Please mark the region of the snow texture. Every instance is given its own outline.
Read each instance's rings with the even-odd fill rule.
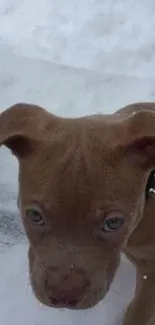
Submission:
[[[140,1],[130,0],[41,0],[0,0],[0,77],[1,111],[13,104],[20,101],[24,101],[43,105],[56,114],[64,116],[77,116],[92,113],[112,112],[124,105],[137,101],[155,100],[155,82],[154,78],[155,64],[155,40],[153,31],[155,30],[155,0],[144,0]],[[91,310],[74,312],[66,310],[56,310],[45,307],[38,303],[32,294],[28,276],[27,257],[28,246],[21,223],[16,204],[18,188],[17,180],[18,170],[18,165],[16,160],[7,149],[1,147],[0,154],[0,251],[1,256],[0,279],[0,321],[1,325],[64,325],[120,325],[124,311],[133,294],[135,283],[135,271],[129,262],[123,257],[121,265],[110,291],[104,300]]]

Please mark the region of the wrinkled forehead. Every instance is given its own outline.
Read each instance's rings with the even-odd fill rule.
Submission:
[[[20,163],[20,177],[21,197],[24,202],[36,201],[40,203],[47,204],[53,209],[55,207],[56,211],[66,213],[74,211],[85,213],[85,210],[93,209],[110,204],[115,205],[123,204],[126,210],[133,204],[136,204],[137,198],[144,179],[143,172],[134,165],[125,155],[121,153],[119,144],[122,139],[122,135],[119,128],[114,124],[110,122],[90,121],[81,120],[78,124],[62,124],[48,137],[39,142],[38,146],[35,151],[28,158],[24,158]]]
[[[83,196],[90,192],[92,183],[96,182],[96,179],[100,180],[103,176],[106,163],[108,149],[102,144],[102,148],[98,140],[97,145],[94,140],[88,142],[86,139],[82,140],[71,135],[63,139],[60,138],[52,141],[40,143],[40,147],[30,156],[24,159],[20,163],[20,180],[23,189],[27,191],[26,195],[33,192],[33,195],[42,195],[48,197],[61,195],[66,196],[70,195],[70,197],[79,195]]]
[[[129,204],[129,201],[134,197],[135,181],[130,173],[131,171],[126,162],[120,158],[117,151],[111,148],[108,143],[102,142],[100,137],[95,137],[88,141],[75,141],[75,138],[66,139],[66,142],[62,141],[58,141],[50,143],[42,143],[36,154],[24,160],[20,164],[20,187],[21,197],[24,204],[32,202],[38,202],[45,205],[50,209],[55,209],[59,214],[63,210],[63,214],[73,211],[81,211],[85,214],[85,211],[96,209],[110,203],[118,204],[120,200]]]
[[[68,147],[62,150],[61,145],[56,147],[50,146],[44,146],[41,151],[34,156],[26,159],[20,163],[20,185],[23,190],[24,197],[29,199],[31,196],[31,200],[47,201],[51,202],[52,200],[59,201],[63,204],[67,201],[67,202],[75,200],[79,195],[83,196],[87,193],[89,189],[88,178],[88,171],[86,166],[86,162],[79,149],[78,148]]]

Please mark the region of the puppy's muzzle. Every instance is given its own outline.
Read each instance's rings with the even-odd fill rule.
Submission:
[[[83,298],[89,286],[89,282],[85,275],[85,274],[82,270],[76,269],[77,270],[73,269],[64,270],[55,268],[47,271],[46,272],[45,285],[45,289],[46,295],[50,303],[53,307],[58,307],[58,308],[62,307],[71,308],[76,306]]]

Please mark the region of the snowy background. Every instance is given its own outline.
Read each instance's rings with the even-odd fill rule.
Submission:
[[[155,4],[155,0],[144,0],[140,1],[130,0],[9,0],[0,0],[0,93],[1,111],[18,101],[24,101],[42,105],[55,113],[65,116],[76,116],[99,112],[112,112],[116,109],[131,102],[155,99]],[[131,298],[134,290],[135,274],[132,266],[124,259],[109,293],[104,301],[90,311],[75,312],[49,309],[38,303],[32,294],[28,277],[27,262],[27,242],[25,238],[16,205],[17,193],[17,178],[18,166],[16,160],[5,148],[1,148],[0,153],[0,316],[1,325],[68,325],[120,325],[124,309]]]

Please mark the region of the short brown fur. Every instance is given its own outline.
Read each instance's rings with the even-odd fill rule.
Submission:
[[[134,298],[127,310],[124,321],[124,325],[155,325],[155,236],[154,232],[155,222],[154,216],[155,210],[155,197],[145,200],[145,191],[149,175],[155,166],[155,103],[140,103],[130,105],[111,115],[88,116],[74,119],[56,117],[40,107],[26,104],[17,104],[1,113],[0,118],[0,143],[7,146],[18,159],[19,163],[19,204],[22,218],[30,244],[29,251],[30,278],[35,295],[41,302],[49,306],[62,307],[73,309],[85,309],[94,306],[106,295],[119,264],[120,255],[123,251],[135,265],[137,269],[137,285]],[[124,224],[114,232],[105,232],[105,220],[110,216],[123,216]],[[35,222],[31,216],[32,211],[39,211],[42,218],[43,223]],[[142,277],[145,273],[147,280]]]

